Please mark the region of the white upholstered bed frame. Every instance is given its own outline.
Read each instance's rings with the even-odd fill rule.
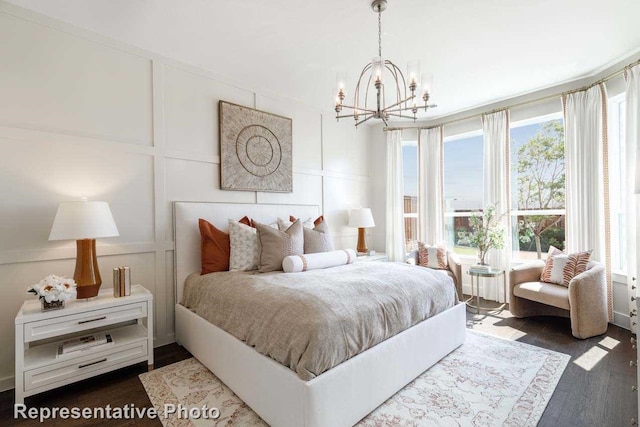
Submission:
[[[260,222],[271,223],[278,217],[286,218],[290,215],[303,218],[319,216],[319,206],[298,205],[242,204],[183,202],[174,202],[176,295],[176,341],[188,350],[228,386],[263,419],[273,427],[329,427],[352,426],[391,396],[446,355],[463,343],[465,335],[465,304],[459,304],[383,342],[335,367],[310,381],[302,381],[294,371],[261,354],[226,332],[193,313],[180,304],[185,278],[190,274],[200,270],[200,237],[197,218],[206,219],[220,229],[227,230],[227,218],[239,219],[246,215]]]

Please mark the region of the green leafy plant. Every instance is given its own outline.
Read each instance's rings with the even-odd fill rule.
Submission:
[[[564,208],[565,190],[565,165],[564,128],[562,122],[557,119],[544,124],[531,138],[518,149],[518,162],[515,171],[518,177],[518,210],[537,210],[560,209]],[[529,215],[518,221],[519,241],[524,244],[530,244],[534,241],[538,259],[542,258],[543,244],[542,237],[557,228],[563,219],[563,215]]]
[[[490,249],[500,249],[504,248],[504,230],[499,223],[505,214],[498,215],[497,210],[497,203],[495,204],[490,204],[480,213],[474,214],[469,221],[471,228],[470,241],[478,248],[478,256],[480,264],[486,264],[485,259],[487,254]]]

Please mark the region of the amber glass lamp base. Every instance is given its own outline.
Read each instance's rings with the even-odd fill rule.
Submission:
[[[365,233],[366,229],[364,228],[358,228],[357,254],[367,254],[368,250],[366,242],[366,235]]]
[[[97,296],[102,282],[98,267],[96,252],[96,243],[95,239],[84,239],[76,241],[77,245],[77,254],[75,271],[74,275],[74,279],[77,285],[77,299],[82,299],[91,298]]]

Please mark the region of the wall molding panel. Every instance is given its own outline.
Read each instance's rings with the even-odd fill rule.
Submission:
[[[348,209],[369,205],[369,132],[324,119],[324,112],[286,97],[157,55],[0,1],[0,61],[8,65],[0,70],[0,91],[14,101],[0,105],[0,194],[4,194],[0,210],[0,288],[5,296],[0,304],[0,339],[14,343],[13,319],[26,296],[26,288],[48,274],[74,275],[75,242],[48,242],[48,235],[59,201],[87,198],[109,202],[121,236],[98,241],[97,249],[104,289],[112,288],[110,268],[129,264],[134,282],[146,286],[154,295],[155,346],[174,342],[173,200],[264,203],[317,203],[328,220],[337,247],[355,247],[356,230],[347,227]],[[225,100],[293,118],[293,156],[294,193],[275,193],[223,191],[219,184],[218,100]],[[13,387],[13,344],[0,349],[0,391]],[[62,72],[49,72],[56,65]]]

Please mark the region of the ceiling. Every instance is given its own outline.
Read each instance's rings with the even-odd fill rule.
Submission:
[[[332,112],[332,91],[337,70],[347,71],[349,79],[347,89],[352,88],[361,69],[377,52],[377,18],[370,8],[370,0],[326,0],[320,1],[278,0],[8,0],[14,4],[156,53],[205,69],[264,93],[274,92]],[[383,56],[405,69],[408,60],[420,58],[422,70],[434,73],[433,101],[439,105],[428,116],[441,116],[589,75],[607,65],[640,49],[640,0],[389,0],[388,8],[383,14]]]

